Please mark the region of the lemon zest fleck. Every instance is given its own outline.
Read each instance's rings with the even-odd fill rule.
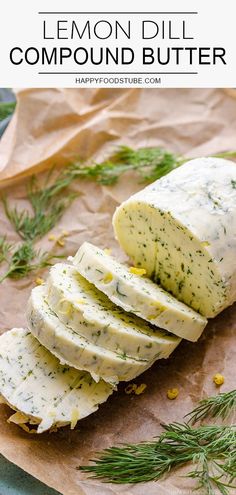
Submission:
[[[142,268],[133,267],[133,266],[129,268],[129,272],[133,274],[141,276],[146,274],[146,269]]]
[[[179,392],[178,388],[171,388],[173,389],[169,389],[167,392],[167,398],[171,400],[173,400],[177,398],[179,394]]]
[[[35,279],[36,286],[37,285],[42,285],[44,282],[45,281],[41,278],[39,277]]]
[[[113,276],[109,271],[104,277],[102,281],[105,285],[106,284],[110,283],[113,279]]]
[[[162,312],[166,310],[166,306],[165,306],[157,301],[153,301],[150,305],[154,307]]]
[[[152,314],[148,316],[148,319],[151,320],[155,319],[158,315],[156,314],[157,315]]]
[[[133,384],[128,384],[125,389],[125,393],[128,395],[131,395],[129,394],[135,393],[136,388],[137,390],[137,386],[134,382]]]
[[[57,238],[57,245],[61,246],[59,247],[64,247],[65,243],[65,241],[59,238],[58,240]]]
[[[79,419],[79,413],[78,409],[73,409],[71,416],[71,424],[70,428],[73,429],[74,429]]]
[[[107,255],[111,255],[112,251],[110,248],[106,248],[105,250],[104,248],[104,253]]]
[[[56,410],[55,409],[51,409],[53,410],[49,411],[48,415],[51,417],[55,418],[56,416]]]
[[[50,234],[48,238],[49,241],[55,241],[56,240],[56,236],[52,234]]]
[[[225,380],[223,375],[219,373],[216,373],[213,378],[213,382],[218,386],[221,386],[224,382]]]
[[[166,310],[166,307],[157,302],[153,302],[152,304],[151,302],[151,306],[156,309],[156,314],[152,314],[152,312],[148,318],[151,320],[156,318],[162,313]]]
[[[76,302],[78,304],[88,304],[87,301],[86,301],[83,299],[77,299]]]
[[[142,383],[138,386],[137,387],[134,392],[136,396],[137,395],[143,394],[147,387],[148,386],[144,383]]]

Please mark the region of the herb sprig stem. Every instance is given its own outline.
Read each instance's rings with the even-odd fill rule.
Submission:
[[[30,242],[24,242],[19,245],[13,252],[10,258],[6,260],[8,265],[6,271],[0,279],[0,284],[7,278],[19,279],[26,276],[33,271],[37,271],[51,265],[53,261],[62,257],[57,255],[51,254],[47,252],[36,251],[32,243]]]
[[[12,250],[10,245],[4,237],[0,245],[0,263],[7,261],[9,266],[8,270],[2,278],[0,283],[7,277],[22,277],[35,270],[47,265],[47,253],[38,262],[35,258],[37,254],[32,245],[36,240],[40,239],[54,227],[78,194],[73,192],[69,192],[68,188],[72,182],[78,179],[88,179],[103,185],[114,185],[126,171],[136,171],[144,183],[155,181],[185,163],[188,159],[171,152],[160,147],[145,147],[137,149],[133,149],[127,146],[120,146],[110,159],[101,163],[90,164],[78,163],[73,163],[69,165],[52,178],[53,171],[49,171],[43,184],[40,184],[37,178],[33,177],[29,180],[27,188],[27,196],[31,208],[21,210],[16,207],[11,207],[6,197],[2,198],[6,215],[15,230],[23,241],[22,245],[13,254],[11,259],[9,259]],[[236,152],[232,151],[214,155],[225,158],[236,157]]]
[[[171,423],[163,426],[163,431],[159,437],[150,442],[144,442],[137,444],[125,444],[118,447],[111,447],[97,454],[96,458],[92,460],[94,464],[80,467],[85,472],[90,473],[92,477],[117,484],[130,483],[138,483],[157,480],[175,468],[192,464],[193,468],[185,475],[196,481],[196,489],[201,491],[201,495],[214,495],[218,493],[229,495],[229,489],[236,489],[236,425],[202,425],[195,427],[188,423]],[[236,409],[236,389],[200,401],[199,405],[191,412],[187,416],[190,422],[195,422],[210,417],[220,417],[224,419]]]
[[[154,442],[144,442],[136,445],[126,444],[120,447],[112,447],[105,450],[94,460],[95,465],[87,466],[81,466],[81,470],[91,473],[92,477],[101,478],[106,481],[119,484],[128,483],[137,483],[158,480],[166,473],[173,469],[193,462],[194,469],[187,476],[197,480],[197,488],[204,488],[206,493],[214,493],[214,488],[222,489],[227,487],[232,487],[236,476],[235,468],[236,446],[236,426],[217,425],[213,426],[201,426],[194,428],[184,423],[172,423],[167,425],[163,425],[164,431]]]
[[[189,418],[189,422],[194,423],[209,417],[216,418],[227,419],[230,415],[234,415],[236,411],[236,389],[228,392],[219,393],[218,395],[206,398],[200,401],[197,407],[192,411],[186,415],[186,418]]]

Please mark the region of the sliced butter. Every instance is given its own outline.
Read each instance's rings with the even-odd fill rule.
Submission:
[[[40,286],[33,289],[28,303],[27,312],[27,319],[29,328],[33,334],[40,342],[44,346],[62,362],[81,370],[85,370],[89,372],[97,382],[101,378],[110,383],[115,384],[122,380],[127,381],[132,379],[146,370],[153,362],[139,359],[136,360],[128,357],[124,354],[115,353],[93,344],[86,339],[75,332],[68,326],[64,325],[49,306],[46,297],[45,287]]]
[[[36,426],[34,430],[38,433],[51,429],[70,424],[71,428],[75,427],[77,421],[89,415],[98,409],[98,405],[106,401],[113,391],[112,387],[103,381],[96,383],[89,374],[59,363],[58,359],[40,344],[28,330],[22,329],[14,329],[0,336],[0,392],[2,400],[17,412],[11,416],[10,421],[23,426],[25,430],[30,431],[26,423]]]
[[[80,274],[93,284],[100,290],[109,297],[111,301],[128,312],[132,312],[153,324],[165,329],[182,338],[192,341],[196,341],[202,333],[207,323],[205,318],[172,296],[155,283],[143,276],[143,270],[131,268],[118,262],[111,256],[104,251],[85,241],[79,249],[74,258],[70,258],[73,264]]]
[[[92,343],[128,357],[150,361],[156,360],[158,358],[167,358],[179,343],[180,339],[162,330],[157,329],[136,316],[127,313],[113,303],[102,293],[80,275],[74,267],[64,264],[57,264],[51,268],[46,287],[48,304],[53,310],[64,324],[70,326],[75,332],[84,337]],[[155,312],[155,308],[152,308],[152,312]]]

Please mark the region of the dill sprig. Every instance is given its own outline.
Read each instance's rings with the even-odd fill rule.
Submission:
[[[225,151],[227,152],[222,152],[214,155],[212,156],[219,158],[224,158],[228,159],[232,158],[236,158],[236,151]]]
[[[121,146],[116,153],[112,156],[110,160],[105,162],[86,166],[80,163],[72,163],[60,172],[49,186],[51,171],[48,175],[44,184],[40,186],[36,177],[34,176],[30,179],[27,189],[27,195],[30,205],[30,210],[26,209],[20,210],[15,207],[11,208],[6,197],[3,197],[3,202],[6,214],[13,227],[22,239],[26,241],[32,241],[42,237],[53,228],[64,212],[70,205],[78,194],[72,192],[65,195],[65,191],[74,180],[86,178],[105,185],[111,185],[117,182],[118,178],[124,173],[129,170],[136,170],[145,181],[152,181],[164,175],[181,164],[184,161],[170,152],[158,147],[148,148],[142,148],[134,150],[126,146]]]
[[[3,201],[5,212],[13,227],[23,240],[28,241],[35,240],[42,237],[52,229],[78,194],[72,192],[65,195],[65,191],[74,180],[86,178],[97,182],[104,185],[112,185],[116,183],[121,175],[126,172],[132,170],[137,171],[144,182],[151,182],[158,179],[184,163],[187,159],[177,155],[160,147],[140,148],[135,150],[127,146],[120,146],[115,154],[107,161],[96,164],[86,165],[79,163],[73,163],[69,165],[56,176],[49,186],[51,171],[49,173],[44,184],[40,186],[36,177],[34,176],[30,179],[27,189],[27,195],[32,211],[26,209],[20,210],[16,207],[10,208],[7,199],[3,196]],[[234,152],[229,152],[218,155],[223,157],[236,155]]]
[[[231,415],[235,413],[236,409],[236,390],[231,390],[233,391],[221,393],[217,395],[206,398],[200,401],[198,406],[185,417],[189,417],[189,422],[194,423],[201,420],[205,419],[209,417],[226,419]]]
[[[140,148],[135,150],[127,146],[120,146],[117,151],[112,155],[110,159],[100,163],[91,164],[87,166],[80,163],[71,164],[65,171],[64,178],[67,183],[77,178],[84,178],[92,180],[104,185],[112,185],[116,183],[121,175],[128,171],[134,170],[140,175],[143,181],[147,182],[151,182],[165,175],[175,168],[181,165],[186,160],[160,147]]]
[[[60,195],[67,186],[60,184],[62,174],[60,174],[50,186],[46,187],[46,183],[40,189],[38,181],[34,175],[30,180],[27,189],[27,196],[31,206],[33,213],[26,209],[20,211],[15,207],[10,209],[7,199],[3,196],[3,202],[6,214],[12,225],[21,238],[26,241],[31,241],[42,237],[54,227],[57,222],[78,194],[74,193],[68,193],[65,198]],[[48,175],[45,182],[48,183],[49,177]]]
[[[6,215],[17,233],[24,242],[13,254],[11,258],[8,256],[11,250],[11,246],[4,237],[2,243],[0,239],[0,263],[7,260],[9,268],[0,281],[7,277],[22,277],[33,271],[47,265],[47,260],[51,257],[46,253],[36,261],[37,253],[31,243],[41,238],[53,228],[78,194],[67,190],[75,179],[88,179],[104,185],[114,185],[123,173],[132,170],[136,171],[144,182],[151,182],[158,179],[186,162],[188,160],[160,147],[140,148],[135,150],[127,146],[120,146],[110,159],[101,163],[90,164],[78,163],[73,163],[62,169],[52,181],[52,171],[47,175],[45,183],[40,185],[38,179],[34,176],[29,180],[27,188],[27,196],[30,208],[21,210],[16,207],[10,207],[7,197],[2,198]],[[236,152],[227,152],[217,155],[223,157],[236,157]]]
[[[34,244],[36,240],[41,238],[54,227],[57,222],[78,194],[73,192],[67,192],[67,195],[63,194],[71,181],[66,179],[66,174],[63,170],[51,182],[51,177],[52,171],[50,171],[44,184],[40,186],[37,178],[34,175],[30,180],[27,187],[27,195],[30,205],[30,209],[26,209],[20,210],[15,207],[11,208],[6,197],[2,198],[6,215],[14,228],[23,241],[14,251],[12,245],[10,245],[5,238],[0,239],[0,264],[4,261],[8,264],[7,269],[0,279],[0,283],[7,278],[12,278],[17,279],[25,277],[34,271],[38,271],[52,264],[53,260],[63,257],[46,252],[42,252],[35,249]]]
[[[4,261],[8,260],[7,259],[7,256],[10,251],[12,248],[12,244],[11,244],[7,241],[6,236],[0,236],[0,264]]]
[[[89,166],[79,163],[75,163],[68,166],[64,174],[64,180],[67,185],[75,179],[84,178],[95,181],[104,185],[114,185],[123,174],[128,171],[133,171],[137,172],[143,182],[152,182],[162,177],[183,164],[189,159],[165,149],[161,147],[146,147],[135,149],[123,145],[119,147],[117,151],[112,155],[110,159],[101,163],[90,164]],[[236,152],[226,152],[214,155],[215,157],[228,158],[236,157]]]
[[[0,283],[7,278],[11,278],[18,279],[22,278],[26,276],[33,271],[37,271],[51,265],[54,259],[61,258],[61,256],[54,255],[47,252],[43,252],[39,250],[36,250],[31,242],[24,242],[16,249],[14,251],[10,258],[6,259],[8,266],[6,271],[0,279]]]
[[[121,146],[113,157],[113,163],[116,164],[122,163],[127,165],[127,170],[133,169],[138,171],[144,181],[150,182],[158,179],[183,164],[186,159],[160,147],[146,147],[135,150],[127,146]]]
[[[163,425],[164,431],[155,441],[136,444],[126,444],[120,447],[112,447],[105,450],[94,459],[95,465],[81,466],[81,470],[91,473],[93,477],[102,479],[106,481],[119,484],[126,483],[137,483],[158,480],[165,474],[176,468],[192,463],[194,468],[186,475],[196,480],[196,489],[201,489],[201,494],[213,495],[216,488],[224,495],[228,494],[228,488],[231,488],[236,477],[236,426],[217,425],[213,426],[200,426],[196,428],[184,423],[172,423],[167,425]]]

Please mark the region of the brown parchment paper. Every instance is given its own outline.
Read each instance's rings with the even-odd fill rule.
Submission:
[[[204,89],[113,89],[28,89],[17,92],[17,109],[9,127],[0,142],[0,185],[19,208],[26,205],[25,190],[26,176],[53,166],[63,166],[72,160],[78,158],[97,160],[107,158],[118,144],[127,144],[135,147],[161,145],[190,157],[205,155],[236,148],[236,95],[234,90]],[[80,464],[87,463],[97,450],[122,442],[136,442],[150,439],[159,433],[161,422],[182,421],[185,414],[204,396],[218,392],[211,378],[217,371],[225,375],[225,383],[221,388],[221,392],[235,388],[236,357],[235,335],[236,325],[236,306],[232,307],[210,322],[198,343],[182,342],[170,359],[157,363],[135,382],[148,384],[145,393],[140,396],[127,396],[121,383],[118,391],[93,415],[80,422],[75,432],[65,429],[52,434],[29,435],[14,425],[5,422],[11,410],[5,406],[0,406],[0,452],[7,458],[64,495],[144,495],[187,495],[192,493],[193,484],[191,480],[181,477],[184,471],[179,470],[157,483],[119,486],[93,481],[76,469]],[[110,247],[120,260],[125,260],[114,239],[111,224],[111,220],[115,207],[132,193],[142,187],[134,174],[125,174],[116,186],[105,187],[86,181],[73,183],[72,189],[82,192],[52,232],[58,237],[64,228],[70,233],[64,248],[55,247],[47,236],[38,243],[38,247],[72,255],[84,240],[89,240],[101,247]],[[34,276],[18,281],[6,280],[0,287],[0,311],[1,333],[15,326],[25,326],[24,308],[30,292],[35,283]],[[7,235],[10,241],[19,242],[17,236],[12,230],[0,205],[0,232]],[[170,402],[166,397],[167,389],[177,386],[180,390],[179,398]],[[40,275],[46,277],[46,271]]]

